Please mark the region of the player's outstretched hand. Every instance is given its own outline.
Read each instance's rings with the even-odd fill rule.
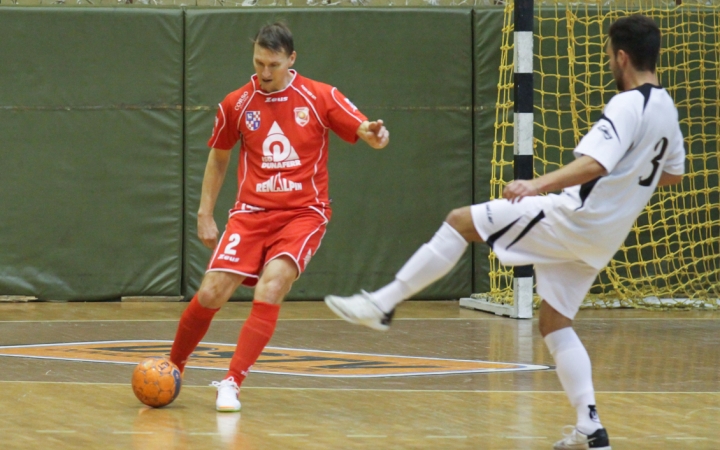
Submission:
[[[524,197],[534,196],[539,194],[539,191],[532,180],[515,180],[506,185],[503,191],[503,197],[513,203],[520,201]]]
[[[204,215],[198,214],[198,236],[204,246],[213,249],[217,246],[219,232],[215,221],[212,215]]]
[[[383,149],[389,142],[389,131],[385,128],[383,120],[379,120],[371,122],[366,121],[362,123],[357,132],[358,136],[374,149]]]

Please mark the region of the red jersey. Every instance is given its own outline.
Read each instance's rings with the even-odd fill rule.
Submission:
[[[270,209],[286,209],[313,206],[323,209],[329,205],[327,160],[330,128],[346,142],[355,143],[358,139],[356,132],[361,123],[367,119],[349,100],[334,87],[303,77],[291,70],[293,78],[285,89],[270,94],[260,89],[256,74],[246,86],[227,95],[219,107],[212,136],[208,142],[209,147],[222,150],[229,150],[242,139],[238,169],[238,193],[234,210],[252,211]]]

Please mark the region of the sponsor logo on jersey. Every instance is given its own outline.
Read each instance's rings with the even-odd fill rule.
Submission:
[[[252,369],[254,373],[266,373],[284,375],[323,377],[366,378],[471,373],[508,372],[550,370],[549,366],[484,361],[358,353],[272,347],[265,347]],[[173,342],[168,340],[123,340],[119,341],[74,342],[67,343],[23,345],[0,347],[0,356],[39,359],[136,365],[143,359],[150,356],[168,355]],[[192,353],[187,368],[226,371],[235,350],[236,344],[226,344],[201,342]]]
[[[358,108],[347,98],[345,98],[344,101],[351,107],[353,112],[357,112],[358,110]]]
[[[249,92],[245,91],[238,100],[234,108],[237,112],[238,111],[240,110],[247,99],[248,97],[248,93]]]
[[[612,136],[607,126],[603,124],[598,126],[598,130],[601,131],[605,139],[608,140],[612,139]]]
[[[315,100],[317,100],[317,97],[307,88],[303,85],[301,85],[301,87],[305,93],[309,95],[309,96]]]
[[[247,128],[251,131],[257,130],[260,126],[260,111],[246,111],[245,116],[245,121]]]
[[[289,139],[285,135],[277,122],[274,122],[267,136],[262,145],[263,154],[261,167],[265,169],[279,169],[300,166],[301,162],[295,150],[290,143]]]
[[[286,102],[288,99],[288,97],[267,97],[266,99],[266,103],[275,102]]]
[[[299,107],[294,109],[296,123],[302,127],[304,127],[309,121],[310,116],[309,115],[309,107]]]
[[[281,174],[276,174],[266,181],[265,182],[257,183],[256,188],[256,192],[260,193],[263,192],[283,192],[302,191],[302,183],[298,183],[281,177]]]

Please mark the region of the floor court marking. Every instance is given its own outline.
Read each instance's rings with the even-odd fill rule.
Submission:
[[[396,355],[336,350],[322,350],[280,347],[265,347],[253,367],[255,373],[308,377],[331,378],[381,378],[459,374],[513,372],[551,370],[552,366],[511,362]],[[153,355],[168,355],[173,341],[163,340],[113,340],[30,344],[0,346],[0,356],[32,359],[135,365],[144,358]],[[236,344],[200,342],[192,355],[193,359],[187,368],[194,369],[226,371],[235,350]]]
[[[133,435],[151,435],[155,433],[153,432],[131,431],[130,431],[113,431],[112,434]]]
[[[548,439],[548,437],[544,436],[502,436],[503,438],[508,439],[518,440],[529,439]]]
[[[708,440],[708,438],[704,437],[665,437],[666,440]]]
[[[100,323],[143,322],[179,322],[179,315],[178,318],[164,319],[93,319],[43,320],[0,320],[0,323]],[[593,321],[720,321],[720,314],[718,317],[670,318],[634,318],[630,317],[626,318],[618,317],[590,318],[575,318],[574,322]],[[493,321],[497,321],[503,319],[511,320],[507,317],[495,316],[490,317],[466,318],[394,318],[392,322],[433,321],[466,321],[470,322]],[[339,318],[289,318],[285,319],[278,319],[279,322],[320,321],[337,322],[344,322],[344,320]],[[248,318],[241,318],[229,319],[220,318],[213,319],[213,323],[218,322],[235,322],[244,321]],[[532,323],[539,320],[536,318],[532,318]],[[709,314],[717,314],[714,311]]]
[[[427,435],[423,437],[426,439],[437,439],[435,440],[450,439],[461,440],[470,438],[475,439],[491,437],[513,440],[546,440],[550,438],[543,436],[516,436],[502,435],[498,436],[484,434],[480,435]],[[707,437],[679,436],[647,436],[639,435],[634,438],[613,436],[612,440],[633,440],[660,439],[680,441],[707,441],[711,439]],[[315,435],[300,433],[268,433],[267,435],[271,437],[310,437]],[[47,434],[72,434],[77,433],[77,430],[35,430],[36,433]],[[109,434],[136,435],[153,435],[157,433],[153,432],[124,431],[114,431]],[[387,439],[389,435],[346,435],[347,438],[369,439],[378,438]],[[222,436],[222,433],[214,432],[188,432],[187,435],[192,436]],[[408,437],[403,434],[390,436],[391,439],[404,439]]]
[[[565,395],[564,391],[540,391],[500,390],[463,390],[441,389],[389,389],[367,388],[318,388],[296,387],[273,387],[251,386],[243,386],[242,390],[287,390],[310,391],[337,391],[360,392],[375,392],[382,393],[387,392],[410,393],[464,393],[487,394],[544,394]],[[653,391],[646,392],[628,391],[596,391],[595,394],[608,395],[720,395],[720,391],[681,392]],[[130,383],[86,382],[58,381],[0,380],[0,384],[20,383],[37,384],[57,384],[87,386],[126,386]],[[214,387],[202,385],[187,385],[183,384],[183,389],[215,389]]]
[[[47,434],[70,434],[75,433],[78,431],[74,430],[35,430],[36,433]]]
[[[277,437],[307,437],[310,435],[308,434],[296,434],[276,433],[269,433],[268,436]]]

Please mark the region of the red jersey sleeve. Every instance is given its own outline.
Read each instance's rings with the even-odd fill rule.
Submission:
[[[212,134],[208,142],[208,147],[224,150],[231,150],[241,137],[240,133],[231,115],[234,110],[234,103],[229,95],[219,105]]]
[[[326,101],[328,126],[340,137],[344,140],[351,143],[357,142],[358,138],[356,133],[358,128],[364,121],[368,120],[366,116],[360,112],[356,106],[344,95],[336,88],[333,87],[329,91]]]

